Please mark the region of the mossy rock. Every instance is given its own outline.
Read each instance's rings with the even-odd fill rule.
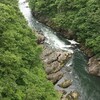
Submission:
[[[71,91],[66,97],[67,100],[78,100],[79,96],[79,93],[76,91]]]
[[[66,88],[70,86],[72,84],[72,80],[66,80],[60,84],[57,85],[61,87],[63,88]]]

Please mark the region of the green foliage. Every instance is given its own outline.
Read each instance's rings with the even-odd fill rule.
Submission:
[[[25,20],[19,11],[18,7],[17,6],[17,0],[1,0],[0,3],[0,100],[58,100],[58,96],[55,91],[54,92],[53,86],[46,78],[45,71],[44,73],[43,66],[39,57],[40,53],[41,53],[41,49],[36,43],[36,38],[34,34],[29,28],[26,21]]]
[[[56,12],[53,12],[55,7],[54,0],[45,0],[47,1],[43,0],[33,0],[35,1],[31,0],[28,2],[30,3],[30,7],[31,7],[33,11],[37,12],[41,15],[42,13],[45,17],[46,16],[50,17],[47,15],[54,15],[52,14]],[[48,6],[47,7],[47,5],[48,5]],[[56,10],[56,9],[55,8],[55,10]],[[50,12],[51,12],[51,13],[50,14]]]
[[[43,1],[45,0],[39,0],[33,1],[35,0],[30,0],[30,4],[33,11],[40,12],[42,13],[38,13],[42,16],[44,16],[44,11],[46,14],[45,16],[47,17],[54,22],[56,26],[53,27],[61,28],[65,30],[71,30],[75,33],[77,37],[77,41],[84,43],[84,44],[92,49],[94,53],[99,55],[100,53],[100,45],[99,47],[97,43],[100,43],[100,38],[97,36],[100,36],[100,1],[98,0],[49,0]],[[41,8],[38,8],[40,7],[36,4],[40,4],[40,1],[42,2]],[[46,6],[43,6],[44,5]],[[51,6],[52,5],[54,6]]]

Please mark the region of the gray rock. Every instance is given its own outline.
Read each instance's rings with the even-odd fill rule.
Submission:
[[[65,81],[60,84],[57,85],[61,87],[63,88],[66,88],[70,86],[72,84],[72,80],[63,80]]]
[[[63,73],[60,71],[57,72],[52,74],[47,75],[47,79],[54,83],[54,84],[63,77]]]
[[[79,93],[76,91],[72,91],[68,94],[66,94],[62,95],[61,100],[79,100]]]
[[[48,63],[49,64],[55,61],[57,61],[59,55],[56,51],[54,52],[48,56],[47,64]]]
[[[62,63],[66,60],[70,58],[71,56],[72,55],[67,52],[59,52],[60,57],[59,55],[58,60],[58,61]]]
[[[95,58],[97,57],[93,57],[91,58],[90,58],[88,63],[89,67],[88,69],[89,73],[97,76],[100,76],[100,61]]]
[[[69,94],[73,97],[74,100],[78,100],[79,94],[77,91],[74,91]]]
[[[45,67],[45,70],[47,74],[55,73],[55,72],[59,71],[62,67],[62,66],[58,61],[54,61],[54,62],[46,66],[48,67]]]
[[[41,59],[47,59],[49,55],[53,53],[54,51],[48,47],[43,47],[46,49],[43,49],[43,51],[41,55]]]

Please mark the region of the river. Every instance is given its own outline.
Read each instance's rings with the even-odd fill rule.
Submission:
[[[38,32],[41,32],[46,38],[45,43],[46,43],[52,47],[53,48],[61,49],[69,52],[73,53],[73,57],[67,62],[66,63],[65,67],[61,70],[64,71],[65,75],[63,76],[67,78],[67,79],[71,79],[73,80],[73,84],[69,87],[66,89],[64,89],[68,92],[73,91],[71,90],[76,90],[80,93],[80,97],[79,100],[100,100],[100,78],[98,77],[93,76],[88,74],[86,70],[87,66],[87,59],[85,55],[77,48],[73,48],[75,47],[71,44],[76,44],[78,43],[72,40],[71,41],[66,39],[62,39],[58,37],[54,31],[47,26],[43,25],[45,24],[40,23],[32,16],[31,11],[29,7],[28,2],[25,1],[27,0],[19,0],[19,6],[20,10],[24,16],[28,23],[28,24],[32,30],[34,30]],[[58,87],[56,83],[55,88],[55,89],[59,90],[62,89]],[[58,82],[58,83],[63,80],[63,78]],[[70,70],[69,72],[66,70]]]

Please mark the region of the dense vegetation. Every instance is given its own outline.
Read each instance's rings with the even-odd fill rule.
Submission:
[[[82,43],[87,47],[91,49],[96,55],[100,56],[100,24],[100,0],[30,0],[30,6],[32,10],[33,11],[37,13],[41,16],[43,16],[49,18],[49,20],[53,21],[56,25],[54,27],[60,28],[64,30],[70,30],[74,32],[72,33],[75,33],[78,42]]]
[[[53,85],[49,82],[47,81],[46,76],[43,70],[43,66],[39,58],[40,52],[41,54],[41,49],[36,43],[36,38],[34,34],[29,28],[26,21],[25,20],[19,11],[18,7],[17,3],[18,4],[17,0],[0,0],[0,100],[58,100],[58,97],[56,93],[53,88]]]

